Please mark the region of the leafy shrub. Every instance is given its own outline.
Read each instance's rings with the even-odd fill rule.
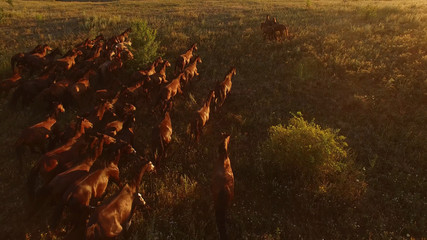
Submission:
[[[292,182],[294,188],[305,190],[319,194],[330,193],[341,198],[357,198],[363,191],[365,183],[357,178],[362,178],[361,174],[354,166],[349,155],[349,149],[344,136],[338,134],[340,131],[328,128],[323,129],[313,121],[309,122],[304,120],[301,113],[298,113],[291,118],[286,126],[280,124],[269,128],[269,137],[262,150],[265,161],[264,168],[265,173],[269,173],[273,176],[282,180],[286,179],[287,183]],[[347,189],[353,191],[350,193],[346,192]]]
[[[151,29],[148,25],[146,21],[137,21],[132,24],[132,32],[130,35],[134,57],[135,57],[134,62],[132,67],[135,68],[140,67],[153,61],[157,57],[159,56],[158,50],[160,45],[160,41],[156,41],[157,32],[155,29]]]

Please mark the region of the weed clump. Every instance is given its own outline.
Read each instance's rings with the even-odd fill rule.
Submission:
[[[268,141],[264,144],[262,152],[264,159],[264,171],[268,178],[274,178],[286,184],[291,183],[291,187],[298,191],[304,191],[322,195],[326,194],[334,198],[354,200],[360,196],[365,187],[365,183],[361,180],[362,175],[353,165],[347,144],[344,136],[340,135],[338,130],[328,128],[323,129],[313,121],[309,122],[304,120],[301,113],[296,113],[289,121],[288,125],[281,124],[270,127]]]

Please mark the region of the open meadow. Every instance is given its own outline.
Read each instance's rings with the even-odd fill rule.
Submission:
[[[222,132],[231,133],[229,154],[235,180],[234,200],[227,214],[227,230],[230,239],[427,239],[427,1],[407,0],[299,0],[289,1],[245,0],[229,1],[225,0],[193,1],[184,0],[89,2],[32,1],[13,0],[13,5],[0,0],[0,80],[12,77],[10,59],[15,53],[31,51],[37,44],[46,44],[65,53],[87,38],[94,39],[100,32],[107,38],[119,34],[129,27],[147,24],[154,32],[142,39],[135,27],[130,35],[135,60],[128,62],[115,77],[128,80],[133,71],[145,68],[159,56],[173,64],[167,71],[167,80],[173,79],[176,59],[194,43],[199,47],[195,54],[203,60],[197,66],[200,75],[175,100],[170,115],[173,128],[172,141],[156,173],[144,176],[139,190],[150,208],[136,208],[129,231],[118,239],[219,239],[211,191],[211,180]],[[45,206],[40,213],[29,218],[28,209],[31,205],[26,188],[28,174],[42,154],[25,152],[23,171],[19,171],[14,146],[16,140],[24,129],[43,120],[48,112],[44,101],[38,97],[28,106],[8,107],[12,92],[0,97],[0,239],[65,239],[70,228],[67,224],[67,211],[57,229],[52,229],[47,221],[52,210]],[[236,69],[232,88],[222,107],[211,115],[197,144],[190,140],[191,123],[197,110],[201,108],[209,92],[228,72],[233,65]],[[134,147],[137,153],[151,160],[151,131],[163,118],[149,109],[145,100],[136,105],[135,142]],[[289,27],[289,37],[281,41],[264,39],[260,26],[267,14]],[[79,108],[71,104],[57,122],[63,127],[81,112]],[[120,168],[120,176],[125,183],[134,176],[135,165],[129,161]],[[106,199],[119,189],[117,185],[109,184]],[[137,40],[151,44],[149,49],[137,44]],[[86,107],[94,107],[88,101]]]

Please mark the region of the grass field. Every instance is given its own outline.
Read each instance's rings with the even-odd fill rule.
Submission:
[[[152,209],[135,213],[130,239],[217,239],[210,187],[212,163],[216,156],[220,131],[231,132],[230,158],[235,176],[235,199],[229,215],[229,232],[232,239],[427,239],[427,126],[427,2],[411,0],[370,1],[328,0],[272,1],[263,0],[241,1],[185,1],[173,0],[121,1],[104,3],[13,0],[13,6],[0,1],[0,75],[2,79],[10,76],[10,57],[16,53],[29,50],[38,44],[44,43],[67,50],[77,43],[101,33],[107,36],[120,33],[135,21],[146,20],[150,27],[157,30],[157,39],[160,43],[159,55],[172,62],[194,42],[199,44],[198,54],[203,60],[199,68],[201,80],[195,83],[189,92],[179,98],[171,115],[174,135],[162,173],[145,178],[142,187],[145,199]],[[301,112],[305,120],[313,120],[324,128],[340,129],[340,134],[346,137],[355,166],[361,174],[358,180],[366,184],[366,189],[359,198],[346,201],[292,190],[292,182],[284,184],[271,176],[263,163],[262,147],[268,136],[269,127],[280,123],[286,124],[292,113]],[[26,175],[17,172],[13,145],[21,130],[44,118],[36,103],[27,109],[9,110],[6,97],[0,101],[0,158],[3,166],[0,170],[0,231],[2,239],[63,239],[63,233],[49,233],[43,215],[29,220],[25,215],[27,200],[25,188]],[[219,113],[210,119],[198,146],[186,148],[187,130],[192,112],[198,109],[217,80],[222,80],[231,65],[237,69],[230,96]],[[281,42],[264,41],[259,27],[267,13],[290,27],[291,39]],[[138,110],[136,150],[141,153],[148,152],[151,128],[157,121],[148,111]],[[26,172],[37,159],[38,155],[29,155]],[[130,166],[120,173],[125,179]],[[71,109],[66,116],[74,115],[76,111]],[[118,188],[111,187],[110,193]]]

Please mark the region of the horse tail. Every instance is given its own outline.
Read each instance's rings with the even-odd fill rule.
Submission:
[[[221,190],[218,195],[215,204],[215,214],[216,222],[218,230],[220,236],[220,240],[227,240],[226,226],[226,222],[227,202],[226,190]]]

